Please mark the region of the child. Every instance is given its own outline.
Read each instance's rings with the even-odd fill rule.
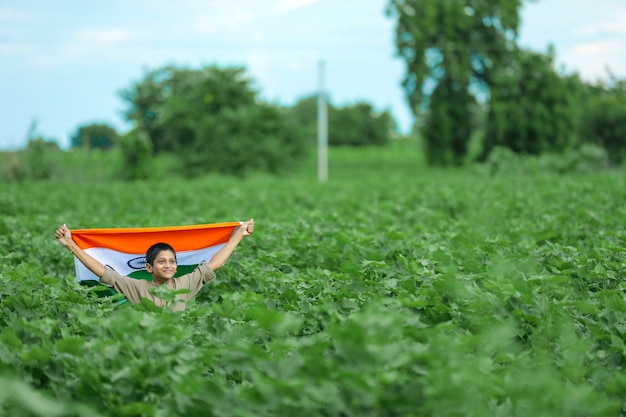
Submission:
[[[55,236],[58,241],[75,255],[79,261],[100,278],[100,283],[112,287],[116,291],[125,295],[128,300],[133,303],[139,303],[145,298],[162,307],[166,307],[168,302],[151,294],[150,288],[164,285],[168,288],[173,290],[188,289],[189,293],[177,294],[172,310],[177,311],[184,310],[187,302],[198,294],[203,285],[215,279],[215,271],[224,264],[244,237],[251,235],[254,230],[254,220],[250,219],[236,229],[227,243],[209,260],[200,264],[194,271],[174,279],[177,268],[177,262],[175,250],[168,243],[156,243],[149,248],[146,254],[146,269],[152,276],[152,282],[140,279],[136,279],[121,275],[108,266],[104,265],[81,249],[73,242],[70,230],[65,224],[57,229]]]

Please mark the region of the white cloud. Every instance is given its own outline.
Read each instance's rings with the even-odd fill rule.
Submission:
[[[204,34],[214,34],[226,31],[234,30],[251,23],[256,19],[253,14],[249,12],[243,12],[239,11],[234,13],[214,14],[207,13],[196,17],[192,25],[193,30],[197,33]]]
[[[51,69],[58,65],[56,58],[49,54],[38,54],[31,57],[30,58],[27,65],[31,68],[35,68],[39,70],[44,70]]]
[[[291,11],[307,5],[314,3],[319,0],[282,0],[278,7],[277,6],[278,11],[282,13]]]
[[[579,43],[573,46],[564,52],[560,60],[571,68],[575,68],[585,80],[593,81],[606,78],[608,68],[617,76],[622,78],[626,77],[626,39],[609,39],[605,40]]]
[[[31,19],[31,15],[23,11],[15,9],[9,8],[0,8],[0,21],[5,22],[23,22],[27,21]]]
[[[290,60],[286,62],[286,67],[288,70],[298,72],[303,71],[307,71],[310,69],[309,68],[303,60]]]
[[[103,59],[116,62],[128,60],[128,55],[137,53],[136,48],[124,48],[128,45],[132,46],[132,42],[140,39],[139,33],[121,28],[83,29],[78,28],[71,32],[66,42],[58,43],[52,50],[43,44],[37,44],[33,51],[22,59],[32,67],[43,68],[62,67],[70,63],[74,66],[86,68],[91,66]]]
[[[15,43],[0,43],[0,55],[17,55],[27,53],[32,51],[36,48],[31,44],[13,42]]]
[[[587,56],[600,56],[619,52],[620,46],[618,42],[611,40],[604,40],[600,41],[582,43],[578,44],[572,48],[572,54],[578,55],[582,57]]]
[[[92,45],[94,44],[101,45],[113,45],[126,42],[135,38],[135,34],[131,31],[123,29],[109,28],[111,29],[90,29],[78,31],[78,39],[83,42],[86,42]]]
[[[574,31],[575,35],[586,36],[592,36],[606,34],[615,34],[622,35],[626,34],[626,11],[623,11],[614,15],[608,20],[599,21],[588,24]]]
[[[214,0],[182,0],[174,6],[169,0],[153,0],[154,4],[146,3],[137,9],[149,8],[151,12],[157,11],[159,15],[168,14],[173,16],[169,23],[174,37],[182,37],[190,35],[197,35],[203,37],[221,35],[233,36],[238,34],[244,36],[247,41],[259,41],[256,35],[263,30],[251,33],[254,29],[258,29],[272,19],[314,3],[320,0],[238,0],[234,2],[229,2]],[[191,17],[182,23],[178,18],[180,9],[184,9],[186,15]],[[163,31],[162,24],[161,27],[152,29]]]
[[[265,50],[259,49],[251,52],[247,57],[246,62],[248,63],[250,70],[258,75],[263,77],[271,75],[272,60],[269,52]]]
[[[607,78],[607,67],[618,77],[626,78],[626,2],[621,0],[551,0],[549,1],[539,1],[525,4],[522,18],[521,44],[535,50],[544,51],[547,44],[552,43],[556,48],[558,65],[564,65],[566,72],[577,71],[583,79],[591,82]]]

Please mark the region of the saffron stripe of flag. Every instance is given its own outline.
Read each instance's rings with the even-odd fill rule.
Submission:
[[[191,271],[199,264],[204,261],[208,261],[225,245],[240,222],[220,223],[167,227],[82,229],[72,230],[72,239],[80,248],[103,264],[111,267],[120,274],[141,279],[152,280],[151,276],[146,270],[146,251],[151,245],[161,242],[170,244],[176,252],[178,265],[176,277]],[[78,282],[89,285],[93,285],[99,283],[99,278],[85,267],[78,259],[74,257],[75,268]]]

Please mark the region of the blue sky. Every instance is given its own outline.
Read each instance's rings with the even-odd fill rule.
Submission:
[[[393,34],[394,22],[384,14],[388,0],[114,0],[105,1],[53,0],[0,0],[0,150],[24,147],[29,126],[35,119],[40,133],[66,147],[72,134],[79,125],[106,121],[122,132],[128,128],[121,113],[127,107],[117,93],[141,78],[145,70],[171,64],[198,67],[206,65],[245,65],[264,99],[283,104],[290,104],[316,90],[318,82],[317,68],[320,60],[325,61],[327,90],[333,103],[341,106],[359,100],[367,100],[380,110],[389,109],[404,131],[413,123],[400,84],[404,71],[403,62],[395,56]],[[578,71],[587,81],[606,77],[607,66],[619,78],[626,78],[626,0],[537,0],[522,9],[521,45],[544,52],[550,42],[555,45],[559,64],[569,71]]]

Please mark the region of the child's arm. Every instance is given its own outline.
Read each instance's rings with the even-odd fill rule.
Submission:
[[[105,272],[105,266],[101,263],[78,247],[72,240],[70,229],[64,224],[63,226],[59,227],[55,233],[55,237],[60,243],[71,251],[79,260],[87,268],[99,277],[103,276]]]
[[[208,263],[209,267],[214,271],[221,267],[227,260],[244,237],[251,235],[254,230],[254,220],[250,219],[249,221],[245,222],[238,227],[224,247],[219,250],[211,259]]]

